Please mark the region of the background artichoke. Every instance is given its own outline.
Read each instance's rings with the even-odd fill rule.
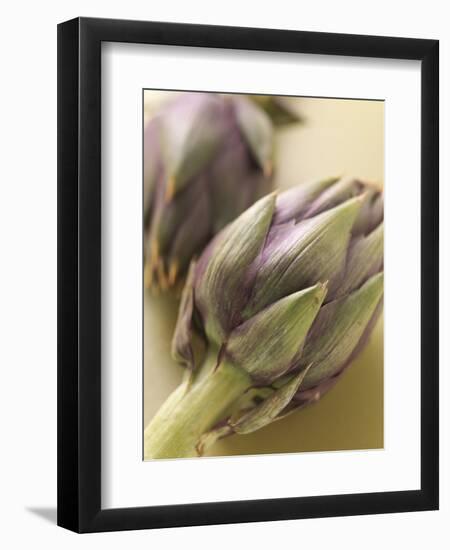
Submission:
[[[197,263],[192,264],[183,294],[173,345],[174,356],[187,367],[185,381],[167,400],[145,431],[145,458],[193,456],[200,453],[216,439],[232,433],[249,433],[319,398],[334,385],[345,369],[364,345],[381,310],[383,291],[383,202],[380,190],[359,181],[330,179],[290,189],[278,197],[274,194],[264,197],[218,234],[205,250]],[[206,342],[206,356],[200,360],[193,344],[195,333]]]
[[[253,101],[241,96],[206,93],[185,93],[179,95],[159,110],[146,126],[144,137],[144,219],[146,238],[144,253],[146,261],[144,278],[146,286],[164,290],[174,285],[179,275],[184,275],[190,261],[222,227],[271,190],[274,148],[273,125],[265,110]],[[278,117],[284,113],[287,119],[294,117],[277,104],[276,112]]]

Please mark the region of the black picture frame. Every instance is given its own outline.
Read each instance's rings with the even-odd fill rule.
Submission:
[[[439,44],[437,40],[384,37],[153,22],[77,18],[58,25],[58,520],[58,525],[77,532],[90,532],[182,526],[430,510],[438,509],[439,472],[438,425],[438,229],[439,130],[438,93]],[[421,490],[161,506],[101,510],[101,141],[101,45],[103,41],[200,47],[421,60]]]

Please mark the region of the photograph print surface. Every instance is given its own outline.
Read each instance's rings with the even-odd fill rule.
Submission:
[[[374,100],[227,94],[204,92],[143,90],[143,213],[144,407],[143,460],[263,454],[375,449],[383,447],[383,274],[384,101]]]

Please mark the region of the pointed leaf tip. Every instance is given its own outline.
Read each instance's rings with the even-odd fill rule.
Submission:
[[[308,335],[300,362],[299,368],[312,362],[313,366],[305,378],[304,384],[305,390],[332,376],[341,369],[357,345],[381,300],[383,293],[383,286],[384,276],[382,272],[372,277],[360,288],[347,296],[328,303],[322,307]]]
[[[193,285],[196,266],[196,262],[192,260],[188,273],[185,285],[182,293],[175,330],[172,341],[171,351],[174,359],[192,369],[194,368],[194,355],[192,347],[192,322],[194,310],[194,292]]]
[[[310,366],[293,376],[292,378],[263,401],[262,403],[235,419],[230,419],[229,424],[234,432],[240,434],[247,434],[255,431],[273,422],[283,411],[288,405],[300,387],[302,382],[310,367]]]
[[[233,362],[245,370],[259,383],[269,383],[284,373],[290,366],[293,359],[302,345],[305,338],[318,312],[327,292],[326,284],[320,283],[312,287],[292,294],[275,302],[236,328],[231,334],[226,349],[227,354]]]
[[[264,110],[245,97],[233,98],[233,104],[237,122],[241,132],[247,143],[255,159],[263,171],[268,163],[272,163],[274,150],[273,127],[269,117]]]
[[[213,249],[208,251],[208,256],[205,263],[202,256],[198,262],[203,266],[196,287],[196,300],[205,322],[205,330],[209,337],[219,345],[224,342],[246,299],[246,291],[244,283],[249,267],[259,254],[265,241],[271,223],[276,201],[276,193],[271,193],[258,201],[237,218],[234,222],[225,227],[215,240]]]
[[[293,225],[275,226],[270,235],[276,235],[265,247],[262,260],[259,267],[251,299],[245,308],[244,315],[246,319],[281,297],[314,284],[318,281],[331,279],[342,270],[346,259],[352,226],[357,216],[361,203],[356,197],[347,201],[339,206]]]

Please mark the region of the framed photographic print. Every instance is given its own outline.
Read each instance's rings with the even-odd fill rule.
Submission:
[[[245,28],[77,18],[58,26],[58,524],[78,532],[87,532],[426,510],[438,508],[438,41]]]

